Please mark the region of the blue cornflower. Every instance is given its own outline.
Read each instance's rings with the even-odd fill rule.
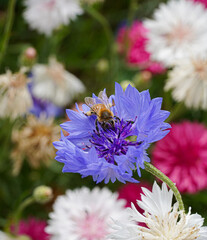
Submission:
[[[117,179],[122,182],[128,181],[133,182],[139,182],[133,178],[133,170],[137,169],[138,175],[141,176],[140,168],[144,169],[144,162],[151,161],[147,155],[146,150],[150,144],[163,138],[169,132],[170,124],[163,122],[169,115],[168,111],[161,110],[162,98],[156,98],[151,100],[149,91],[140,92],[135,88],[129,85],[124,92],[120,85],[116,82],[115,87],[115,95],[110,96],[109,101],[111,108],[113,122],[103,122],[97,121],[97,116],[86,114],[90,109],[87,105],[83,104],[83,112],[77,107],[78,112],[71,110],[66,110],[67,114],[71,121],[61,124],[62,128],[69,133],[68,137],[61,134],[61,140],[53,143],[57,151],[56,161],[64,163],[63,172],[70,172],[79,173],[84,177],[91,175],[97,183],[103,180],[108,183],[110,179],[113,183]],[[99,98],[93,94],[93,99],[98,102]]]
[[[30,108],[30,113],[31,113],[37,117],[39,118],[41,114],[45,114],[48,117],[59,117],[63,115],[64,113],[64,109],[58,106],[57,106],[51,102],[50,101],[37,98],[31,94],[33,102],[33,105],[31,109]]]
[[[39,118],[42,114],[46,115],[48,117],[59,117],[63,115],[64,113],[64,111],[62,107],[57,106],[53,103],[47,100],[38,98],[34,96],[33,91],[33,83],[31,80],[28,85],[28,89],[32,98],[33,104],[33,105],[30,110],[30,114],[31,113],[37,117]],[[28,77],[32,79],[33,76],[31,72],[28,75]]]

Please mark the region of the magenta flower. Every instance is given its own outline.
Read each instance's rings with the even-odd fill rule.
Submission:
[[[200,190],[207,188],[207,130],[203,124],[197,123],[186,122],[176,124],[172,124],[172,128],[169,134],[163,139],[158,142],[155,146],[153,153],[153,164],[173,181],[181,192],[195,193]]]
[[[31,239],[32,240],[47,240],[49,239],[49,235],[44,230],[47,224],[46,225],[46,221],[42,220],[39,220],[35,218],[30,218],[27,220],[21,220],[19,224],[19,229],[18,234],[21,235],[26,235],[30,237]]]
[[[198,2],[204,5],[206,9],[207,7],[207,0],[193,0],[194,2]]]
[[[144,187],[151,191],[152,188],[149,183],[145,182],[140,182],[139,184],[135,183],[128,183],[124,185],[118,190],[119,198],[119,199],[123,199],[126,200],[126,204],[125,207],[131,207],[131,203],[132,203],[137,207],[139,206],[136,204],[137,200],[141,200],[141,194],[143,193],[142,188],[143,187]],[[139,208],[139,209],[142,213],[141,208]]]
[[[125,55],[127,63],[133,66],[136,66],[142,70],[146,70],[150,72],[155,74],[158,73],[162,73],[164,70],[164,68],[160,63],[152,61],[150,58],[151,58],[150,54],[146,49],[146,44],[148,40],[146,36],[148,31],[141,22],[135,20],[131,27],[124,26],[120,28],[117,37],[118,48],[120,53],[124,55]]]

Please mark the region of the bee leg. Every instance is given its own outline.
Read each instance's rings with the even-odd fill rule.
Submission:
[[[113,127],[115,126],[115,121],[116,120],[112,119],[108,121],[108,125],[112,125],[110,126]]]
[[[115,116],[114,117],[116,122],[119,121],[120,122],[121,121],[119,117]]]
[[[94,114],[92,111],[87,111],[89,112],[84,113],[86,112],[83,112],[85,116],[90,116]]]
[[[96,131],[99,133],[98,120],[96,118],[95,123]]]

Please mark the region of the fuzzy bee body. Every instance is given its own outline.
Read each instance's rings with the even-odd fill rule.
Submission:
[[[113,124],[113,119],[114,115],[112,111],[111,112],[111,107],[114,105],[109,103],[109,100],[105,92],[106,91],[101,91],[98,96],[97,98],[86,97],[85,100],[86,105],[90,107],[90,111],[89,111],[84,114],[88,116],[92,115],[96,115],[97,117],[97,121],[101,123],[108,123]]]

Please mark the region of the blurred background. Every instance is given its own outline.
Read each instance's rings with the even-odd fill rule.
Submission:
[[[57,196],[64,194],[67,189],[74,189],[85,186],[91,189],[98,185],[101,188],[105,186],[114,192],[118,191],[127,186],[117,181],[106,185],[102,183],[96,184],[91,177],[81,178],[80,174],[70,173],[62,173],[63,164],[54,160],[55,152],[52,142],[59,139],[61,129],[60,124],[69,120],[65,112],[66,109],[75,109],[75,102],[81,107],[85,97],[97,94],[105,88],[108,96],[114,93],[115,82],[120,83],[124,89],[129,83],[140,91],[148,89],[152,98],[163,97],[162,109],[170,111],[172,115],[166,120],[173,125],[177,132],[166,140],[175,150],[165,150],[166,145],[165,138],[156,144],[149,147],[148,154],[158,168],[169,169],[166,173],[169,177],[173,169],[173,159],[177,156],[176,168],[180,163],[184,169],[192,165],[192,169],[201,168],[193,163],[203,157],[203,176],[196,182],[195,175],[199,176],[199,172],[192,170],[191,173],[194,177],[179,169],[179,174],[173,174],[173,180],[182,194],[186,209],[191,206],[194,212],[201,214],[207,224],[207,161],[207,142],[206,133],[207,113],[205,107],[189,107],[183,99],[179,100],[172,94],[172,90],[166,90],[165,84],[175,66],[167,66],[153,58],[147,48],[148,40],[148,31],[144,25],[145,19],[153,19],[153,14],[160,5],[170,1],[152,0],[145,0],[97,1],[83,0],[79,3],[81,10],[71,17],[72,21],[67,21],[67,16],[62,20],[62,24],[51,24],[51,31],[39,28],[37,24],[44,25],[45,20],[40,18],[45,14],[39,14],[28,10],[32,5],[32,1],[15,0],[0,0],[0,46],[1,50],[0,65],[0,189],[0,230],[9,229],[15,212],[24,200],[31,195],[34,189],[41,185],[47,185],[53,189],[53,200],[43,205],[36,203],[27,206],[21,214],[21,219],[27,219],[33,217],[46,221]],[[141,179],[134,173],[135,177],[141,183],[128,186],[130,190],[125,192],[123,198],[128,199],[131,192],[141,191],[140,187],[146,184],[150,188],[154,180],[153,176],[143,170]],[[164,165],[163,160],[164,156],[169,160],[169,167]],[[202,4],[206,12],[205,3],[192,0],[193,4]],[[207,63],[203,69],[207,81]],[[195,188],[187,186],[195,184]],[[203,151],[201,157],[198,151]],[[181,164],[178,159],[184,159]],[[183,127],[184,122],[189,125]],[[198,127],[199,134],[195,133]],[[15,88],[19,88],[17,94]],[[201,146],[197,143],[203,142]],[[175,154],[174,158],[170,154]]]

